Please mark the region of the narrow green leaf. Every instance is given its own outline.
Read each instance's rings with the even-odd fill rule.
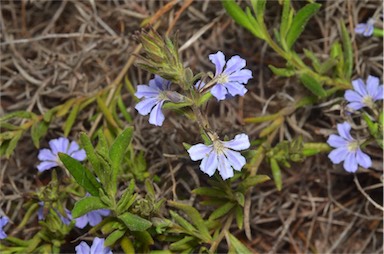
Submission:
[[[304,53],[306,57],[308,57],[311,61],[315,71],[318,72],[319,72],[320,66],[320,61],[312,51],[305,49],[304,48]]]
[[[135,238],[136,239],[142,244],[147,245],[145,246],[153,245],[154,243],[154,241],[150,233],[146,231],[133,231],[132,234]]]
[[[290,77],[295,75],[296,73],[297,72],[293,69],[285,68],[278,68],[271,65],[268,65],[268,66],[275,75],[283,77]]]
[[[320,73],[318,74],[325,74],[334,67],[336,66],[337,62],[336,60],[332,58],[328,58],[327,60],[320,64],[318,72]]]
[[[284,121],[284,117],[280,116],[279,117],[275,119],[272,123],[261,131],[259,135],[262,138],[267,136],[278,128],[279,128]]]
[[[293,17],[292,24],[290,27],[286,37],[286,41],[288,49],[290,49],[303,31],[306,25],[309,20],[318,10],[321,6],[321,4],[315,3],[310,3],[305,6],[297,12],[297,14]]]
[[[284,0],[280,27],[280,38],[283,38],[283,42],[282,45],[284,49],[284,47],[286,35],[291,25],[293,12],[291,7],[290,0]]]
[[[266,4],[266,0],[251,0],[251,3],[256,16],[256,18],[260,24],[264,23],[264,15]]]
[[[300,80],[306,88],[310,90],[313,94],[321,98],[326,97],[327,95],[326,91],[324,90],[322,86],[316,79],[309,75],[304,73],[300,76]]]
[[[92,196],[99,196],[99,192],[98,189],[102,187],[101,186],[94,175],[78,161],[74,159],[68,155],[63,153],[58,153],[60,159],[64,165],[74,178],[78,184],[85,188]]]
[[[247,254],[252,254],[252,251],[251,251],[242,243],[234,236],[227,231],[226,232],[226,238],[230,247],[228,253],[232,253]]]
[[[253,28],[249,22],[247,15],[244,12],[237,4],[234,0],[225,0],[221,2],[223,6],[227,12],[235,21],[237,23],[243,27],[251,31]]]
[[[146,230],[153,225],[152,224],[150,221],[149,221],[141,217],[136,215],[129,212],[127,212],[117,217],[128,227],[129,230],[134,231],[142,231]]]
[[[277,190],[281,191],[282,187],[282,181],[281,170],[277,162],[274,158],[270,158],[270,164],[274,181],[277,188]]]
[[[93,146],[90,139],[89,138],[86,133],[82,132],[80,135],[80,139],[82,146],[86,153],[87,157],[88,161],[89,160],[96,175],[102,182],[104,182],[104,178],[103,173],[100,162],[97,155],[96,154]]]
[[[236,206],[235,211],[235,216],[236,222],[238,226],[239,229],[241,230],[243,228],[244,218],[243,208],[239,206]]]
[[[216,209],[215,210],[210,216],[208,220],[214,220],[223,216],[227,214],[235,205],[235,203],[231,202],[227,202],[227,203]]]
[[[185,236],[185,237],[178,241],[174,242],[169,246],[171,250],[176,251],[181,251],[192,247],[192,246],[188,244],[190,242],[194,240],[195,240],[195,238],[190,236]]]
[[[77,101],[73,98],[68,100],[63,104],[61,105],[56,114],[57,117],[61,117],[67,114],[69,110],[73,105],[73,104]]]
[[[72,217],[74,218],[78,218],[94,210],[101,209],[107,209],[109,208],[105,203],[101,201],[99,197],[92,196],[88,196],[83,198],[75,203],[74,207],[72,210]]]
[[[189,233],[193,233],[193,232],[197,231],[193,225],[191,224],[186,220],[174,211],[170,210],[169,212],[174,220],[178,224],[183,228]]]
[[[99,107],[101,111],[105,117],[105,118],[110,125],[117,129],[119,128],[118,124],[116,123],[115,119],[114,119],[112,114],[105,103],[104,102],[100,97],[97,97],[96,100]]]
[[[23,133],[23,131],[21,130],[19,131],[15,131],[14,134],[13,138],[10,140],[6,149],[5,154],[6,158],[9,158],[12,154],[17,145],[17,144],[21,137]]]
[[[80,106],[79,103],[75,103],[73,107],[63,127],[64,135],[66,138],[70,132],[73,125],[74,124],[79,111]]]
[[[116,230],[109,234],[109,235],[105,240],[104,245],[112,247],[121,237],[123,237],[126,232],[126,230]]]
[[[0,122],[8,120],[15,117],[25,119],[30,119],[37,116],[34,113],[25,111],[17,111],[15,112],[14,112],[7,114],[4,116],[0,118]]]
[[[202,195],[212,197],[223,197],[223,198],[227,197],[227,194],[222,190],[217,189],[209,187],[202,187],[195,189],[191,192],[198,195]]]
[[[250,176],[245,179],[240,183],[239,188],[246,190],[249,188],[257,185],[267,181],[270,180],[269,176],[265,175],[257,175],[253,176]]]
[[[39,148],[40,146],[40,141],[41,137],[45,136],[47,132],[49,123],[48,123],[44,121],[38,121],[33,124],[31,128],[31,134],[32,140],[36,148]]]
[[[353,52],[351,39],[343,21],[341,21],[341,25],[342,41],[343,47],[344,67],[344,75],[343,77],[348,80],[351,78],[353,69]]]
[[[133,123],[132,118],[128,112],[126,108],[127,108],[124,104],[123,100],[122,100],[121,96],[119,96],[117,101],[117,105],[118,105],[120,111],[125,119],[128,123]]]
[[[249,21],[252,27],[252,30],[249,31],[255,36],[261,39],[264,39],[265,36],[263,35],[261,27],[257,20],[253,15],[251,11],[247,6],[245,10]]]

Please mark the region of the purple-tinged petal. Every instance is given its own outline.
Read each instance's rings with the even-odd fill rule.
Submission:
[[[56,161],[57,157],[57,155],[53,154],[51,150],[44,148],[45,149],[40,149],[38,156],[38,159],[41,161]]]
[[[239,95],[243,97],[248,90],[242,84],[235,82],[230,82],[223,85],[228,89],[229,94],[231,94],[233,96]]]
[[[99,209],[95,211],[100,214],[102,216],[109,216],[111,212],[111,211],[107,209]]]
[[[171,82],[157,75],[155,75],[154,79],[152,79],[149,83],[150,86],[152,87],[156,87],[163,91],[165,90],[169,90]],[[152,80],[152,84],[151,82]]]
[[[241,171],[242,167],[246,164],[246,161],[244,157],[238,152],[233,151],[228,149],[227,148],[224,152],[229,162],[229,163],[235,170],[240,171]]]
[[[188,150],[188,152],[192,160],[195,161],[200,160],[208,156],[212,151],[212,145],[208,146],[203,144],[198,144],[191,146]]]
[[[39,221],[44,220],[45,216],[44,215],[44,204],[43,202],[39,202],[39,207],[37,211],[37,216]],[[40,204],[41,203],[43,204]]]
[[[352,173],[357,171],[358,167],[358,166],[355,155],[353,152],[349,152],[346,157],[343,164],[344,169],[348,172],[350,172]]]
[[[381,100],[383,100],[384,98],[384,89],[383,91],[384,86],[382,85],[381,84],[378,88],[378,89],[374,97],[373,98],[374,101]]]
[[[71,157],[79,161],[82,161],[86,159],[86,153],[84,149],[80,149],[82,150],[79,150],[71,154],[69,154]]]
[[[74,152],[80,150],[80,148],[78,144],[76,143],[78,142],[72,141],[69,146],[68,151],[66,152],[69,156],[70,155]]]
[[[159,102],[157,98],[149,98],[141,101],[135,106],[135,108],[141,115],[145,115],[149,114],[154,106]]]
[[[372,162],[370,157],[366,154],[362,152],[360,148],[358,148],[356,152],[356,159],[358,164],[362,166],[362,167],[367,169],[368,168],[372,166]]]
[[[201,80],[200,80],[196,82],[195,87],[198,91],[199,90],[205,87],[206,83]]]
[[[234,174],[233,169],[229,163],[227,159],[224,155],[225,154],[220,154],[218,157],[218,169],[220,174],[223,179],[224,180],[229,179],[227,178],[233,177]]]
[[[164,102],[164,100],[162,101],[160,101],[152,110],[150,114],[149,123],[154,124],[152,125],[160,126],[163,124],[165,117],[163,113],[162,112],[162,106]]]
[[[355,28],[355,33],[359,34],[363,34],[365,32],[366,28],[367,25],[364,23],[359,23]]]
[[[341,137],[349,141],[350,141],[354,140],[350,134],[351,126],[348,122],[343,122],[345,123],[337,124],[337,128],[339,133]]]
[[[338,164],[342,161],[345,160],[346,156],[350,153],[347,147],[340,147],[336,149],[335,149],[329,153],[328,157],[334,164]]]
[[[216,73],[215,71],[215,76],[217,76],[223,72],[223,68],[225,64],[225,58],[224,54],[220,51],[219,51],[215,54],[210,54],[209,57],[210,61],[215,65]]]
[[[37,167],[38,171],[41,172],[45,171],[47,170],[58,166],[58,163],[57,162],[49,161],[44,161],[40,163]]]
[[[371,25],[367,24],[367,26],[364,33],[362,34],[366,37],[370,37],[373,33],[374,31],[374,27]]]
[[[90,254],[91,249],[90,248],[86,242],[82,241],[80,244],[75,247],[76,254]]]
[[[2,216],[0,219],[0,228],[2,228],[6,225],[8,224],[9,220],[9,218],[5,216]]]
[[[352,90],[347,90],[345,93],[344,97],[347,101],[352,102],[362,102],[363,98],[361,95],[356,92]]]
[[[212,87],[211,92],[212,95],[218,99],[216,100],[224,100],[227,93],[227,92],[226,88],[222,85],[220,84],[216,84],[216,85]]]
[[[7,234],[2,230],[0,230],[0,240],[7,238]]]
[[[99,224],[102,220],[102,216],[96,211],[92,211],[88,213],[88,217],[89,223],[91,226],[95,226]]]
[[[105,240],[101,238],[95,237],[95,238],[91,247],[90,253],[93,254],[104,254],[111,253],[110,248],[104,246],[104,242]]]
[[[76,223],[75,224],[76,227],[82,229],[86,227],[86,226],[89,222],[87,214],[84,215],[75,219]]]
[[[357,79],[352,81],[352,84],[354,88],[354,90],[364,97],[365,95],[366,97],[367,93],[365,85],[362,79]]]
[[[211,152],[209,155],[204,157],[200,165],[200,170],[210,176],[212,176],[215,172],[218,166],[218,162],[217,155],[215,152]]]
[[[158,87],[154,88],[147,85],[138,85],[137,88],[137,92],[135,94],[136,97],[139,98],[145,97],[146,98],[157,97],[159,95],[160,89]]]
[[[347,107],[354,110],[358,110],[366,106],[364,105],[366,104],[364,104],[360,102],[354,102],[347,104]]]
[[[248,149],[250,146],[249,137],[245,134],[239,134],[235,136],[233,140],[223,142],[223,145],[227,148],[238,151]]]
[[[366,82],[367,86],[367,89],[368,95],[372,97],[372,98],[375,97],[378,91],[379,83],[379,78],[369,75]]]
[[[332,147],[338,148],[341,147],[346,147],[348,144],[348,142],[344,139],[337,135],[333,134],[331,135],[330,135],[327,141],[328,144]]]
[[[231,57],[231,59],[229,59],[226,65],[226,67],[224,71],[225,74],[229,75],[245,67],[246,65],[246,61],[239,56],[235,55],[236,56]]]
[[[242,69],[242,70],[237,71],[231,74],[228,78],[229,82],[237,82],[246,84],[252,77],[252,72],[250,70],[246,69]]]

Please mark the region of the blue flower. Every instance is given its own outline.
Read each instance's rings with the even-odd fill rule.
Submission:
[[[342,161],[344,161],[344,169],[348,172],[356,172],[358,168],[358,164],[364,168],[368,168],[373,164],[369,156],[361,151],[359,142],[353,138],[350,134],[351,127],[349,123],[345,122],[337,125],[337,128],[340,136],[332,134],[328,139],[327,142],[330,146],[336,148],[328,156],[334,164],[338,164]]]
[[[77,254],[112,254],[112,252],[110,248],[104,246],[104,241],[106,241],[102,238],[95,237],[93,241],[91,248],[86,242],[82,241],[80,244],[75,247],[76,253]]]
[[[57,209],[53,209],[49,211],[54,211],[59,217],[62,222],[66,225],[69,226],[72,220],[72,216],[71,211],[67,210],[69,209],[64,208],[65,214],[67,215],[63,216]],[[44,209],[45,203],[42,201],[41,201],[37,204],[39,204],[39,207],[37,212],[38,220],[44,220],[45,218]]]
[[[1,217],[0,218],[0,239],[4,239],[8,236],[7,235],[4,231],[3,227],[7,224],[8,224],[9,220],[7,217],[3,216]]]
[[[59,152],[67,154],[78,161],[82,161],[86,159],[86,154],[84,150],[79,148],[79,146],[74,140],[70,143],[68,139],[61,136],[60,138],[49,141],[50,150],[45,148],[39,151],[38,158],[41,162],[37,167],[38,171],[42,172],[60,165],[61,163],[58,154]]]
[[[366,37],[368,37],[372,36],[374,29],[374,25],[375,21],[372,19],[370,19],[366,22],[368,23],[360,23],[356,26],[355,31],[355,33],[360,34]]]
[[[102,220],[102,216],[107,216],[110,214],[110,210],[104,209],[97,209],[99,210],[95,210],[91,211],[84,215],[80,217],[76,218],[76,222],[75,226],[82,229],[83,228],[88,224],[92,225],[90,226],[95,226],[99,224]]]
[[[215,54],[210,54],[209,58],[215,66],[216,70],[214,78],[215,84],[211,90],[212,95],[216,97],[219,100],[224,100],[227,94],[234,96],[238,95],[243,96],[248,91],[244,86],[252,76],[252,72],[247,69],[242,69],[246,66],[246,61],[239,56],[232,56],[226,63],[224,54],[220,50]]]
[[[384,95],[383,92],[383,85],[379,85],[379,78],[369,75],[366,81],[367,85],[364,84],[363,80],[359,79],[353,80],[352,83],[354,90],[346,90],[344,98],[349,102],[350,102],[347,106],[352,109],[358,110],[364,107],[368,107],[373,108],[374,106],[374,102],[379,100],[383,100]]]
[[[146,115],[150,114],[149,122],[154,125],[158,126],[162,125],[165,118],[162,112],[162,107],[165,101],[180,102],[183,100],[182,96],[175,92],[169,91],[171,82],[162,78],[161,76],[155,75],[155,78],[149,81],[149,85],[138,85],[137,88],[136,97],[141,98],[145,98],[135,106],[135,107],[141,115]]]
[[[216,135],[213,139],[213,143],[210,145],[199,144],[191,146],[188,150],[189,155],[193,161],[202,160],[200,167],[201,171],[202,171],[210,176],[212,176],[215,172],[217,168],[221,176],[224,180],[229,178],[234,175],[233,169],[241,172],[241,168],[246,164],[246,160],[240,153],[235,151],[245,150],[250,147],[249,137],[245,134],[237,134],[233,140],[229,141],[220,141]]]

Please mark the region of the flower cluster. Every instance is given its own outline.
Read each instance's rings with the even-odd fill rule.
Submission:
[[[45,148],[39,151],[38,158],[41,162],[37,167],[38,171],[41,172],[45,171],[58,166],[61,164],[60,160],[57,153],[64,153],[79,161],[85,160],[86,154],[84,150],[79,148],[79,145],[75,141],[69,142],[68,138],[60,137],[60,138],[49,141],[50,150]]]

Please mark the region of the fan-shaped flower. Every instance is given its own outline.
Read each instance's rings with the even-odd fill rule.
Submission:
[[[375,102],[379,100],[383,100],[384,95],[383,92],[383,85],[379,85],[379,78],[369,75],[366,82],[367,84],[365,85],[363,80],[359,79],[353,80],[352,83],[354,90],[347,90],[345,93],[345,99],[350,102],[347,106],[352,109],[358,110],[364,107],[368,107],[373,108]]]
[[[358,164],[364,168],[368,168],[373,164],[369,156],[361,151],[360,146],[358,141],[353,138],[350,134],[351,127],[349,123],[345,122],[337,125],[339,135],[331,134],[327,141],[330,146],[335,148],[328,156],[334,164],[338,164],[343,161],[344,161],[343,165],[345,170],[349,172],[356,172],[358,168]]]
[[[4,231],[3,227],[8,224],[9,220],[7,217],[3,216],[1,217],[0,218],[0,239],[4,239],[8,236],[7,235]]]
[[[45,148],[39,151],[38,158],[41,162],[37,167],[38,171],[42,172],[60,165],[61,163],[58,154],[59,152],[64,153],[79,161],[85,160],[86,154],[84,150],[79,148],[79,146],[74,140],[70,143],[68,139],[61,136],[60,138],[49,141],[50,150]]]
[[[368,23],[359,23],[355,28],[355,33],[360,34],[366,37],[371,37],[374,31],[374,23],[375,23],[374,19],[370,19],[366,22]]]
[[[249,137],[245,134],[237,134],[233,140],[229,141],[220,141],[218,138],[213,140],[213,142],[211,145],[199,144],[191,146],[188,150],[189,155],[193,161],[202,160],[200,167],[201,171],[202,171],[210,176],[212,176],[215,172],[217,168],[221,176],[224,180],[229,178],[234,175],[233,169],[241,172],[241,168],[246,164],[245,158],[237,151],[244,150],[250,147]]]
[[[105,247],[104,244],[105,240],[102,238],[95,237],[93,241],[91,248],[86,242],[82,241],[80,244],[75,247],[76,253],[77,254],[112,254],[112,252],[110,248],[109,247]]]
[[[110,210],[104,209],[99,209],[91,211],[84,215],[75,219],[76,221],[75,226],[82,229],[83,228],[88,224],[91,226],[95,226],[99,224],[102,220],[103,215],[104,216],[108,216],[110,214]]]

